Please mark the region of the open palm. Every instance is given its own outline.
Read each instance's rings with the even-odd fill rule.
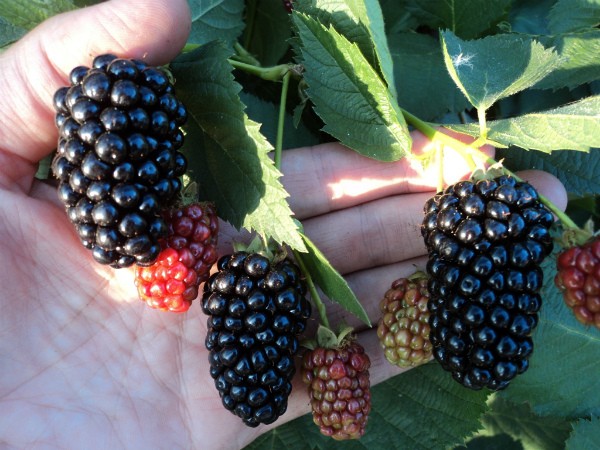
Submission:
[[[114,0],[50,19],[0,56],[0,221],[0,370],[0,433],[7,448],[196,448],[216,450],[240,448],[270,427],[249,428],[222,406],[209,371],[204,339],[207,323],[196,301],[187,314],[171,314],[152,310],[137,299],[131,269],[114,270],[96,263],[81,245],[50,185],[34,180],[37,162],[52,151],[56,140],[51,101],[53,92],[65,82],[70,68],[89,63],[94,55],[110,52],[158,64],[167,62],[180,51],[189,33],[190,19],[186,0]],[[393,279],[409,274],[425,255],[418,231],[422,204],[431,193],[435,179],[404,162],[387,164],[365,159],[335,144],[287,151],[283,161],[284,183],[291,196],[291,205],[308,234],[340,272],[345,274],[374,322],[378,317],[378,300]],[[400,371],[383,361],[373,330],[366,330],[360,337],[372,356],[372,380],[376,383]],[[564,189],[556,180],[543,173],[531,173],[530,180],[557,203],[565,204]],[[308,412],[308,401],[297,380],[286,413],[275,425]],[[360,325],[340,309],[331,308],[332,320]],[[220,248],[224,253],[235,233],[224,224]],[[422,136],[414,134],[416,152],[428,143]],[[454,167],[453,177],[458,178],[467,173],[467,167]]]

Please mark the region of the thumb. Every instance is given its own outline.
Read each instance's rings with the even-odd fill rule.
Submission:
[[[58,88],[68,84],[68,75],[71,69],[79,65],[90,65],[93,57],[105,53],[112,53],[122,57],[142,59],[153,65],[166,63],[176,56],[186,42],[191,27],[190,12],[186,0],[113,0],[52,17],[34,29],[0,56],[0,93],[3,99],[0,110],[0,161],[15,156],[19,163],[11,167],[27,166],[26,172],[33,171],[33,163],[39,161],[56,145],[57,131],[54,126],[53,95]],[[11,173],[13,180],[33,173]]]

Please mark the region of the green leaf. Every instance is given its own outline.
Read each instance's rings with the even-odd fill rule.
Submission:
[[[289,48],[288,39],[292,36],[291,25],[289,15],[283,6],[282,0],[262,0],[255,3],[256,12],[252,23],[247,23],[246,33],[251,33],[245,47],[263,66],[275,65],[279,63],[281,59]]]
[[[388,37],[394,63],[399,106],[425,121],[433,121],[440,118],[446,113],[462,111],[469,106],[467,100],[451,79],[444,65],[439,42],[431,36],[411,32],[396,34]]]
[[[432,363],[408,371],[372,387],[372,406],[365,435],[360,440],[339,442],[320,435],[309,414],[283,425],[261,436],[244,450],[304,450],[308,449],[337,450],[369,450],[402,449],[421,450],[442,449],[464,442],[464,439],[480,427],[479,418],[486,409],[487,392],[469,390],[456,383],[448,373],[442,370],[438,364]]]
[[[485,0],[407,0],[406,10],[418,19],[420,23],[435,29],[448,29],[458,36],[464,39],[471,39],[479,37],[499,22],[504,19],[512,0],[497,0],[493,1]]]
[[[192,25],[188,43],[197,44],[205,44],[214,40],[221,40],[229,44],[233,43],[241,33],[245,25],[243,20],[244,6],[244,0],[188,0],[191,12],[192,20]]]
[[[254,95],[249,92],[243,91],[240,94],[240,99],[247,107],[246,111],[248,116],[254,121],[262,124],[261,129],[261,133],[266,137],[269,142],[275,142],[276,137],[279,109],[279,105],[265,101]],[[301,121],[296,128],[293,122],[293,118],[291,114],[286,114],[284,120],[283,149],[289,149],[315,145],[319,143],[318,137],[313,134]]]
[[[366,59],[375,70],[380,70],[385,81],[393,96],[396,96],[392,60],[387,41],[381,8],[377,0],[300,0],[295,4],[295,9],[312,17],[325,26],[334,28],[350,42],[357,44]]]
[[[312,18],[294,11],[293,17],[301,43],[299,50],[305,70],[304,77],[308,86],[307,94],[315,105],[315,110],[325,123],[324,130],[345,145],[368,157],[385,161],[398,160],[410,151],[411,139],[405,121],[393,96],[357,47],[332,28],[328,29]]]
[[[514,147],[509,149],[498,151],[496,155],[498,160],[503,159],[506,165],[513,170],[525,170],[533,168],[551,173],[561,180],[567,191],[573,195],[582,196],[600,192],[600,160],[599,155],[600,149],[593,149],[588,153],[560,151],[551,154],[536,152],[527,152]]]
[[[410,0],[380,0],[380,4],[384,18],[385,26],[388,37],[388,39],[394,34],[416,29],[419,24],[418,20],[406,9],[406,3]]]
[[[444,59],[448,70],[452,78],[475,108],[479,110],[486,110],[499,99],[509,96],[530,87],[550,73],[560,62],[559,56],[551,50],[547,50],[539,43],[533,40],[516,35],[493,35],[479,40],[467,41],[461,40],[450,31],[441,32]]]
[[[550,153],[554,150],[575,150],[588,152],[595,147],[600,147],[600,96],[593,96],[571,104],[543,112],[526,114],[519,117],[488,122],[488,139],[503,146],[517,146],[524,149],[537,150]],[[478,131],[477,125],[472,124],[466,125],[448,125],[449,128],[476,136]]]
[[[73,2],[69,0],[0,0],[0,16],[4,21],[13,25],[13,26],[27,30],[31,29],[46,19],[54,15],[67,11],[75,9]]]
[[[600,79],[600,63],[597,55],[600,54],[600,30],[594,29],[589,31],[551,36],[540,36],[539,40],[545,47],[553,47],[561,58],[561,63],[546,77],[534,85],[534,89],[551,89],[555,90],[565,86],[572,89],[580,85]]]
[[[12,24],[7,21],[2,17],[0,17],[0,47],[3,47],[20,39],[27,31],[26,29]]]
[[[525,450],[520,442],[516,441],[506,434],[499,434],[491,436],[483,435],[477,435],[468,441],[466,445],[454,448],[454,450]]]
[[[302,260],[313,280],[330,300],[338,304],[361,320],[366,324],[370,326],[371,324],[367,314],[360,302],[345,280],[329,262],[325,256],[306,235],[301,233],[305,246],[308,252],[300,254]]]
[[[537,0],[532,2],[531,0],[514,0],[511,6],[508,19],[510,30],[513,32],[536,35],[540,35],[549,34],[547,19],[548,10],[552,7],[556,0]]]
[[[566,442],[565,450],[600,450],[600,420],[597,416],[589,420],[583,419],[578,420],[573,426],[573,432]]]
[[[205,45],[192,52],[183,54],[172,63],[172,69],[177,81],[177,89],[181,97],[186,100],[189,116],[185,149],[190,163],[189,170],[204,196],[216,203],[219,215],[237,228],[243,227],[271,237],[279,243],[285,243],[301,251],[305,249],[286,199],[288,195],[279,181],[281,174],[274,166],[268,154],[273,148],[259,131],[259,125],[248,118],[238,95],[240,87],[234,80],[231,73],[232,67],[227,60],[230,53],[221,43],[214,42]]]
[[[554,34],[562,33],[595,27],[600,24],[600,0],[558,0],[548,14],[549,24],[550,31]]]
[[[525,448],[529,448],[549,450],[562,450],[571,430],[571,423],[563,418],[550,416],[542,417],[532,413],[530,406],[524,403],[513,403],[495,395],[490,404],[490,410],[481,418],[487,433],[499,434],[505,433],[524,444]]]
[[[539,323],[533,334],[534,351],[530,359],[530,366],[527,371],[513,380],[509,388],[500,394],[503,398],[516,403],[526,402],[530,404],[534,413],[544,416],[548,415],[572,419],[589,415],[600,415],[600,404],[597,399],[600,388],[600,357],[600,330],[593,327],[585,327],[576,320],[572,312],[565,304],[560,293],[553,283],[556,262],[555,255],[546,259],[543,265],[545,282],[540,294],[543,300]]]

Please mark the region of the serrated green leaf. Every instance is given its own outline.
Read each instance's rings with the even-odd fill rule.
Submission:
[[[388,46],[381,8],[377,0],[298,0],[295,9],[312,17],[326,27],[333,27],[342,35],[351,42],[357,44],[366,59],[375,70],[380,70],[385,81],[393,96],[396,96],[392,59]]]
[[[580,30],[586,28],[594,27],[600,24],[600,0],[558,0],[554,5],[548,14],[549,26],[551,32],[556,34]]]
[[[600,79],[600,62],[598,56],[600,52],[600,30],[595,29],[589,31],[556,35],[557,36],[540,36],[539,40],[545,47],[553,47],[561,58],[560,64],[547,76],[532,87],[536,89],[551,89],[555,90],[564,87],[572,89],[583,84]]]
[[[538,42],[521,36],[504,34],[489,36],[482,39],[469,41],[462,40],[450,31],[441,32],[442,48],[447,69],[454,81],[475,108],[479,110],[486,110],[499,99],[509,96],[532,86],[550,73],[560,62],[559,56],[551,50],[547,50]]]
[[[0,16],[0,47],[3,47],[7,45],[16,41],[24,35],[27,31],[26,29],[18,26],[13,25]]]
[[[389,41],[395,68],[395,77],[397,85],[398,101],[401,107],[423,120],[434,121],[449,112],[460,112],[469,106],[468,101],[456,86],[450,77],[443,62],[442,53],[438,41],[430,36],[411,32],[397,34],[390,36]]]
[[[299,255],[315,283],[319,286],[325,295],[332,301],[338,304],[361,320],[366,324],[370,326],[371,324],[368,316],[362,305],[345,280],[329,262],[325,256],[307,236],[301,233],[307,252]]]
[[[190,34],[188,39],[188,43],[197,44],[205,44],[214,40],[221,40],[231,45],[241,33],[245,25],[243,20],[244,6],[245,8],[244,0],[188,0],[191,12],[192,20],[192,25]]]
[[[549,10],[553,5],[556,0],[537,0],[533,2],[530,0],[514,0],[511,6],[508,19],[511,32],[514,32],[535,35],[542,35],[549,34],[547,19],[547,15]]]
[[[190,118],[187,128],[190,139],[186,139],[185,149],[189,160],[190,173],[208,199],[216,202],[218,214],[237,228],[244,227],[272,238],[279,243],[285,243],[300,251],[306,251],[286,200],[288,196],[279,179],[281,175],[267,155],[273,148],[259,131],[259,125],[248,118],[238,95],[240,88],[231,75],[232,67],[227,60],[230,54],[222,43],[215,42],[205,45],[192,52],[181,55],[171,66],[177,81],[177,89],[186,104]]]
[[[589,415],[600,415],[600,405],[598,393],[600,389],[600,357],[600,331],[592,327],[585,327],[576,320],[572,312],[565,304],[560,293],[553,283],[556,262],[555,255],[546,259],[543,265],[545,282],[541,292],[543,303],[540,313],[539,323],[533,334],[534,347],[529,369],[512,381],[510,387],[500,394],[503,398],[516,403],[526,402],[530,404],[534,413],[544,416],[548,415],[572,419]]]
[[[284,7],[281,0],[262,0],[255,3],[254,7],[256,8],[253,20],[251,24],[247,24],[246,33],[250,33],[246,44],[246,49],[264,66],[277,65],[288,49],[289,45],[288,39],[292,36],[291,25],[288,13]]]
[[[30,30],[43,21],[48,18],[59,13],[75,9],[73,2],[69,0],[0,0],[0,15],[6,22],[11,24],[16,27],[22,28],[26,30]]]
[[[294,12],[293,17],[301,44],[298,50],[305,68],[304,78],[308,86],[307,93],[315,106],[315,110],[325,123],[324,130],[345,145],[368,157],[385,161],[398,160],[410,151],[411,139],[405,121],[393,96],[357,47],[332,28],[328,29],[310,17]]]
[[[573,426],[573,432],[565,444],[565,450],[600,450],[600,419],[596,416],[589,420],[583,419],[578,420]]]
[[[525,170],[533,168],[551,173],[561,180],[568,192],[576,196],[583,196],[600,192],[600,159],[599,155],[600,149],[593,149],[588,153],[562,151],[552,152],[551,154],[527,151],[516,148],[510,148],[506,150],[498,150],[496,156],[498,160],[504,160],[505,164],[513,170]]]
[[[372,407],[365,435],[360,440],[339,442],[320,435],[310,415],[306,415],[261,436],[244,450],[304,450],[308,449],[331,450],[378,450],[401,449],[420,450],[443,449],[463,442],[466,438],[480,427],[479,418],[486,409],[487,392],[469,390],[456,383],[448,373],[442,370],[438,364],[432,363],[408,371],[377,385],[372,388]]]
[[[524,444],[525,448],[529,449],[562,450],[571,430],[571,423],[563,418],[550,416],[542,417],[532,413],[530,406],[524,403],[515,404],[495,395],[490,404],[490,409],[482,418],[486,433],[505,433]]]
[[[504,18],[508,12],[512,0],[496,0],[491,2],[487,0],[408,0],[406,10],[419,19],[421,23],[435,29],[448,29],[464,39],[472,39],[480,36]]]
[[[593,96],[571,104],[543,112],[527,114],[519,117],[488,122],[488,139],[503,146],[517,146],[524,149],[537,150],[550,153],[555,150],[574,150],[588,152],[595,147],[600,147],[600,96]],[[478,131],[476,125],[469,124],[465,125],[448,125],[449,128],[476,136]]]

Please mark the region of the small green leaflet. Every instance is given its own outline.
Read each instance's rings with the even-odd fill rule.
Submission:
[[[27,30],[21,27],[13,25],[7,21],[2,17],[0,17],[0,48],[5,46],[16,41],[22,37],[27,31]]]
[[[399,105],[404,109],[423,120],[428,121],[438,120],[449,112],[459,112],[469,107],[467,100],[451,79],[445,67],[439,43],[435,38],[427,35],[410,32],[391,35],[389,40],[395,71]],[[422,88],[427,85],[427,89]]]
[[[540,43],[522,36],[501,34],[470,41],[460,40],[452,31],[441,32],[442,47],[446,66],[453,80],[476,109],[485,111],[498,100],[516,93],[530,87],[548,75],[560,62],[560,58],[554,51],[545,49]]]
[[[286,199],[288,195],[279,180],[281,174],[267,155],[273,148],[259,131],[259,125],[248,118],[238,95],[241,87],[233,80],[232,67],[227,60],[230,53],[222,43],[214,42],[205,45],[192,52],[183,54],[172,63],[172,70],[177,80],[176,89],[185,102],[190,117],[186,129],[188,134],[184,148],[189,159],[191,176],[199,185],[204,198],[215,202],[220,216],[237,228],[244,227],[272,238],[280,244],[285,243],[300,251],[306,251]]]
[[[532,87],[536,89],[551,89],[556,90],[563,87],[572,88],[600,79],[600,58],[600,29],[549,36],[538,36],[539,41],[547,48],[552,47],[557,51],[561,58],[561,64],[551,73]]]
[[[410,151],[412,142],[407,126],[396,102],[387,87],[356,46],[332,28],[327,29],[313,18],[294,11],[293,19],[298,31],[300,42],[299,52],[305,69],[304,77],[308,85],[307,93],[315,105],[315,110],[325,123],[324,130],[342,143],[365,156],[384,161],[393,161],[401,158]]]
[[[595,27],[600,25],[600,0],[558,0],[548,14],[549,28],[552,34],[556,34],[580,30],[582,29]]]
[[[549,153],[555,150],[575,150],[587,152],[596,147],[600,147],[600,96],[593,96],[567,105],[543,112],[526,114],[519,117],[488,122],[488,139],[501,146],[516,146],[530,150],[537,150]],[[449,128],[475,136],[478,132],[478,126],[471,124],[465,125],[448,125]]]
[[[46,19],[57,14],[67,11],[75,9],[73,2],[69,0],[47,0],[41,1],[37,0],[0,0],[0,18],[16,27],[30,30]]]
[[[192,26],[188,42],[194,44],[204,44],[216,40],[221,40],[232,45],[244,28],[243,14],[245,5],[243,0],[188,0],[192,17]]]
[[[573,426],[573,430],[571,435],[565,444],[565,450],[600,450],[600,418],[596,416],[590,419],[579,419]]]
[[[299,12],[304,13],[314,18],[326,27],[332,27],[352,43],[356,43],[366,59],[376,71],[380,68],[383,78],[387,84],[393,96],[396,96],[392,61],[385,34],[385,28],[381,8],[377,0],[296,0],[294,8]]]
[[[480,36],[490,29],[504,18],[511,4],[511,0],[406,0],[405,9],[420,20],[420,23],[425,24],[434,29],[448,29],[464,39],[472,39]]]
[[[370,326],[371,324],[367,314],[362,305],[348,285],[344,278],[337,272],[322,253],[308,237],[301,233],[301,235],[308,253],[299,254],[303,262],[314,281],[321,289],[326,296],[332,301],[337,303],[365,323]]]
[[[565,304],[561,294],[553,283],[556,260],[554,255],[543,263],[545,284],[540,293],[543,300],[539,323],[533,334],[534,349],[528,370],[514,379],[509,387],[499,395],[508,400],[517,403],[526,402],[530,404],[534,413],[544,416],[548,415],[572,419],[590,415],[600,415],[600,405],[598,392],[600,392],[600,357],[600,331],[592,327],[585,327],[576,320],[572,312]]]
[[[551,450],[563,450],[565,441],[569,435],[571,428],[570,422],[564,418],[550,416],[542,417],[533,413],[530,406],[524,403],[517,403],[510,402],[501,397],[494,395],[489,403],[490,409],[482,418],[485,429],[484,434],[496,434],[505,433],[525,445],[525,448]]]
[[[282,59],[289,47],[288,39],[292,36],[291,25],[289,15],[282,4],[282,0],[262,0],[254,3],[255,10],[253,26],[245,30],[245,34],[239,41],[244,41],[248,38],[246,45],[246,50],[251,54],[264,66],[276,65]]]

